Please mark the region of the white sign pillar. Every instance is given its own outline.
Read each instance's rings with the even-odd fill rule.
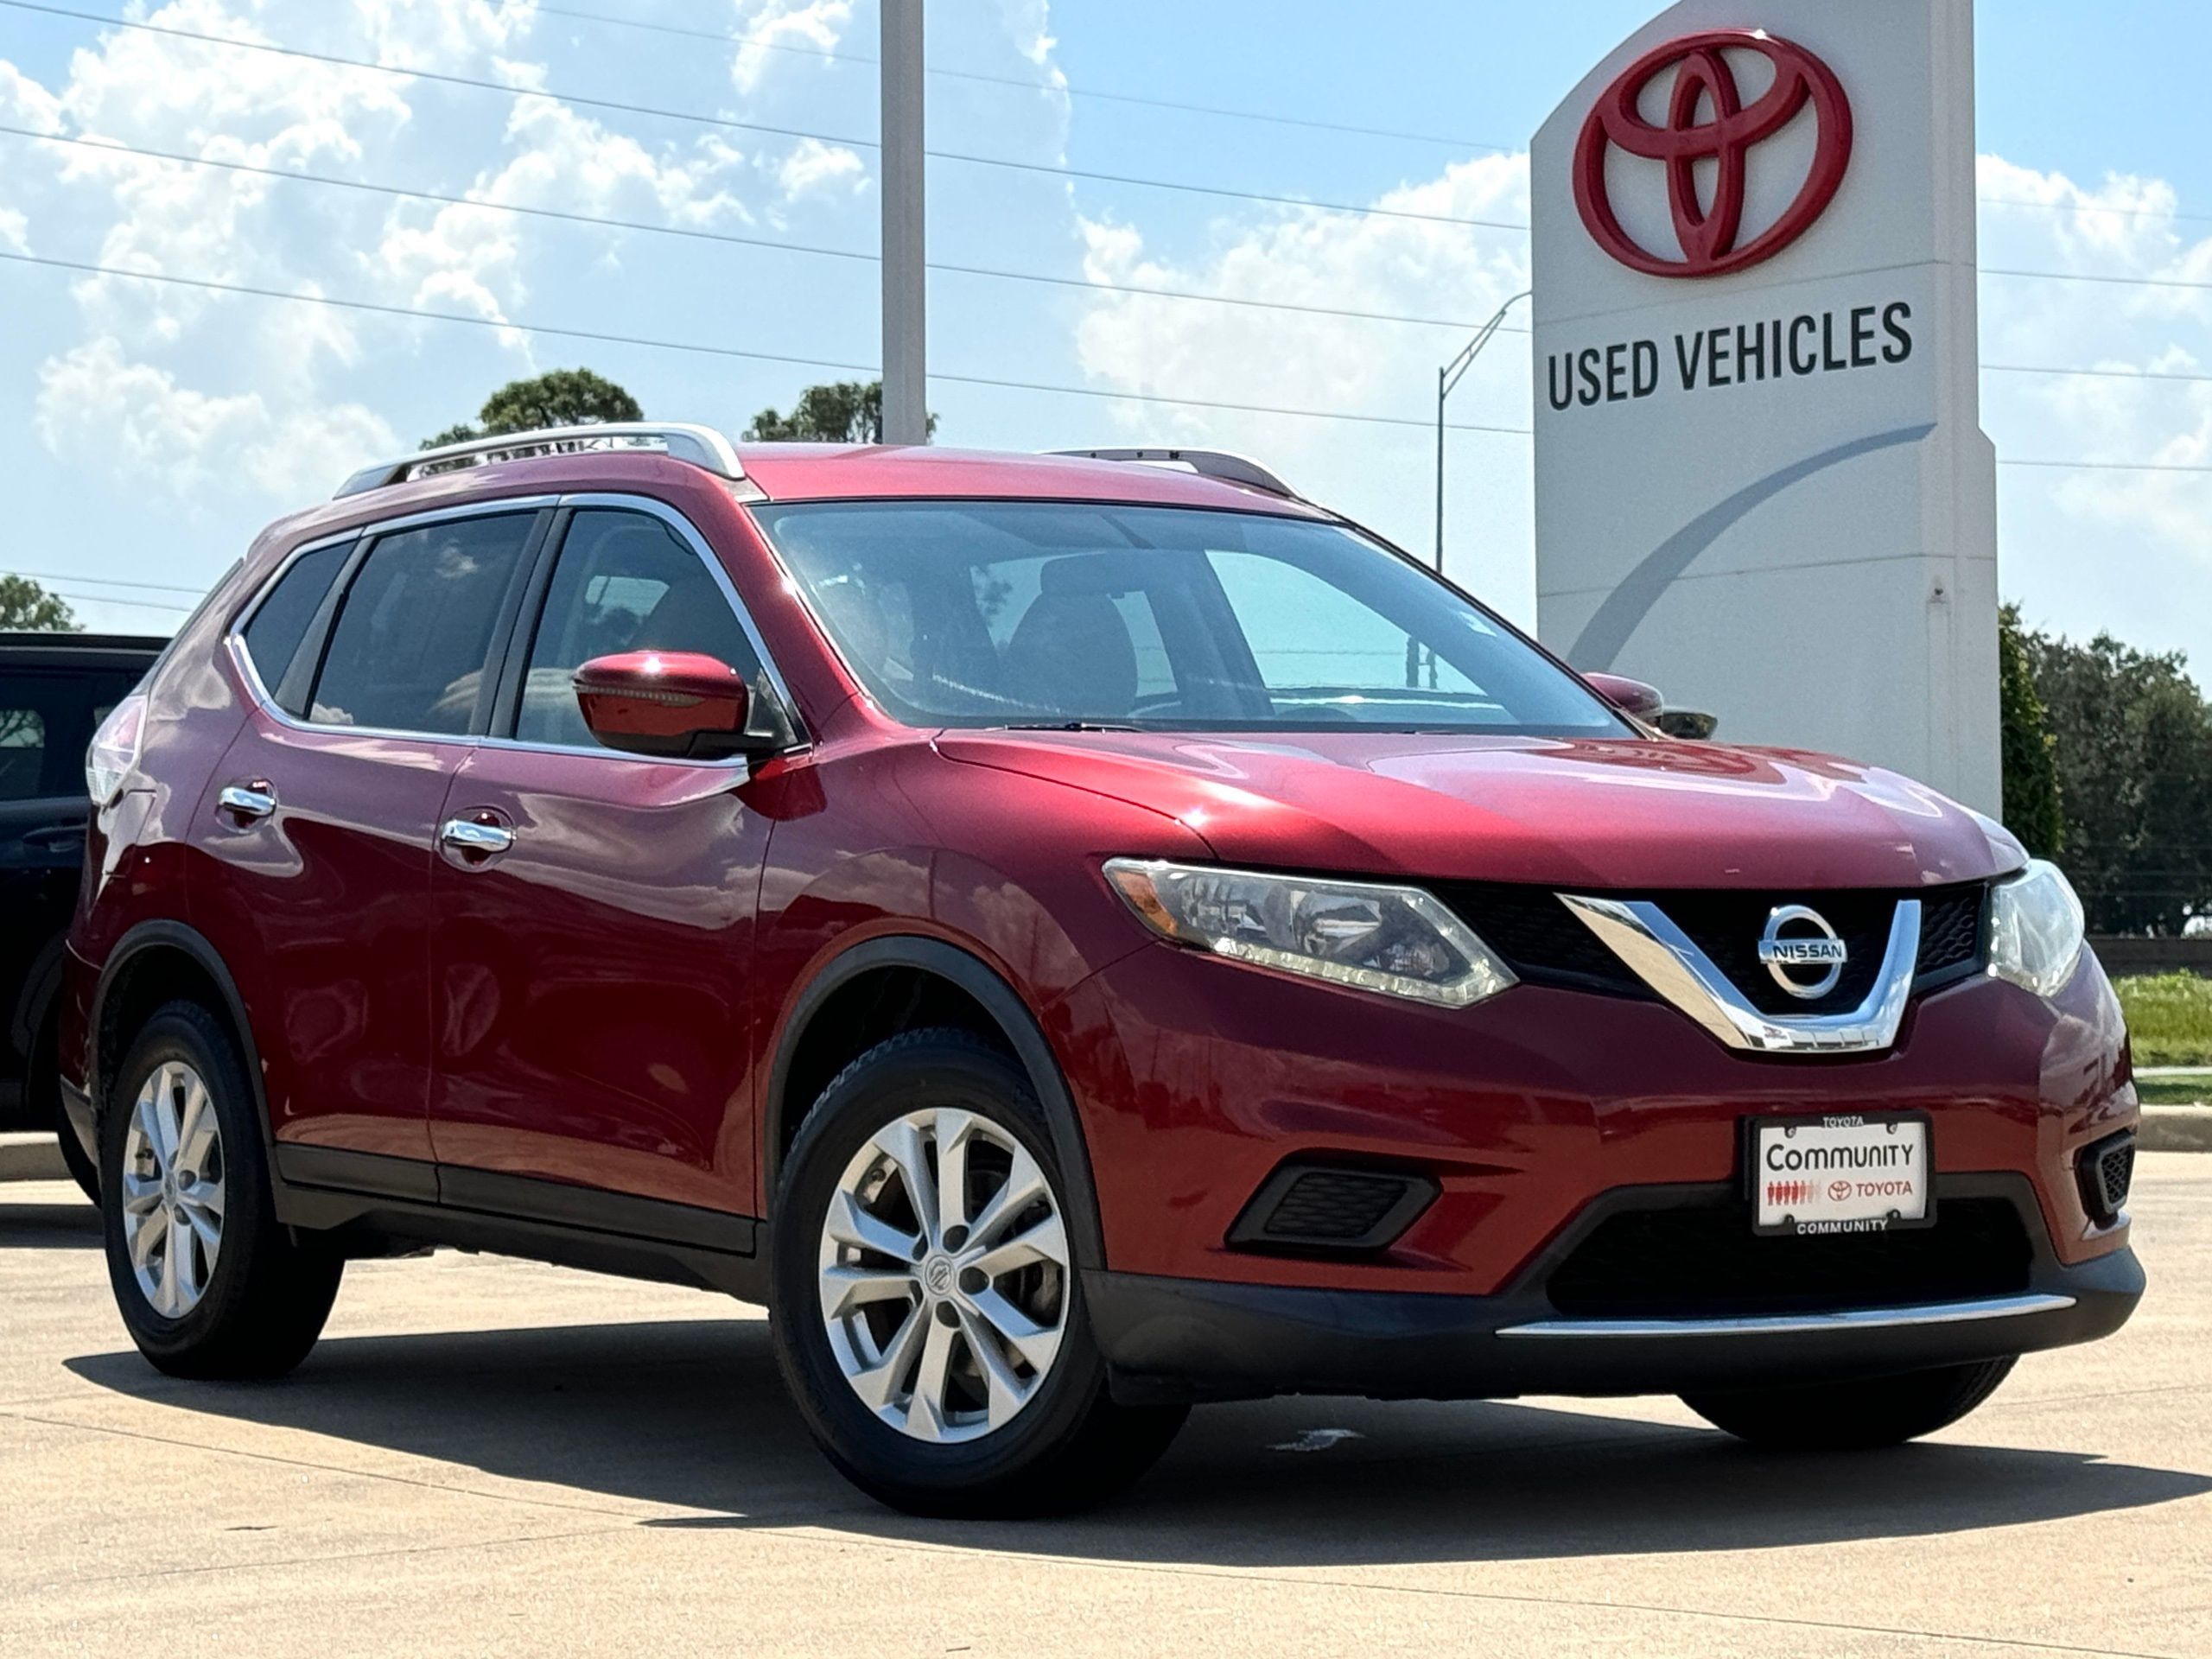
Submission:
[[[1613,52],[1562,102],[1532,144],[1537,587],[1540,637],[1575,664],[1654,682],[1675,705],[1716,713],[1723,739],[1822,749],[1905,772],[1992,815],[1999,810],[1994,450],[1979,428],[1972,4],[1965,0],[1682,0]]]

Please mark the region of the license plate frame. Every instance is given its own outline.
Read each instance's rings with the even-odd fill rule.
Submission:
[[[1934,1178],[1932,1118],[1923,1111],[1775,1115],[1743,1119],[1742,1151],[1743,1191],[1756,1236],[1810,1236],[1923,1229],[1936,1225],[1937,1205]],[[1812,1216],[1802,1217],[1767,1200],[1767,1180],[1841,1180],[1841,1173],[1767,1169],[1764,1154],[1770,1141],[1786,1141],[1807,1128],[1823,1132],[1829,1144],[1851,1144],[1854,1134],[1877,1146],[1910,1130],[1917,1134],[1920,1214],[1910,1215],[1904,1205],[1876,1213],[1858,1213],[1879,1203],[1879,1198],[1862,1196],[1848,1215],[1834,1215],[1834,1203],[1811,1198]]]

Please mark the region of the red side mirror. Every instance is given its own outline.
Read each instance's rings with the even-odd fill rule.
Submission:
[[[1663,695],[1656,688],[1641,681],[1608,673],[1592,672],[1582,676],[1589,685],[1610,702],[1632,716],[1648,722],[1655,721],[1664,707]]]
[[[575,671],[572,681],[587,728],[606,747],[629,753],[676,759],[716,759],[746,750],[749,697],[747,685],[736,671],[715,658],[701,653],[643,651],[593,658]]]

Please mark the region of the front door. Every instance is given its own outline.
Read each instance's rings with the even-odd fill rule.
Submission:
[[[470,753],[454,778],[432,878],[436,1073],[430,1128],[448,1202],[649,1231],[657,1222],[636,1207],[580,1210],[548,1182],[740,1215],[751,1211],[754,1162],[748,1085],[747,972],[768,824],[747,805],[746,764],[649,761],[603,749],[584,727],[569,677],[592,657],[651,648],[708,652],[766,692],[755,646],[712,556],[686,525],[639,508],[591,507],[574,512],[561,541],[535,626],[525,616],[493,739]]]
[[[263,1064],[273,1130],[280,1143],[416,1161],[422,1196],[435,1192],[429,1165],[430,876],[435,830],[453,777],[489,713],[492,658],[519,602],[533,541],[549,515],[513,512],[453,519],[300,556],[234,636],[233,649],[253,707],[200,803],[192,839],[207,857],[190,894],[194,923],[234,970]]]

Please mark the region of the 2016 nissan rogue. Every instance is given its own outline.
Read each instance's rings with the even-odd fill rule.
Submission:
[[[2125,1211],[2137,1113],[2125,1027],[2065,880],[1995,824],[1894,773],[1808,753],[1665,739],[1648,687],[1574,674],[1449,584],[1236,457],[1165,450],[1037,457],[882,448],[734,447],[706,429],[653,425],[509,436],[370,468],[329,505],[271,526],[91,747],[94,827],[69,958],[60,1047],[72,1116],[100,1167],[108,1263],[124,1324],[153,1364],[196,1378],[281,1374],[315,1343],[346,1261],[451,1244],[702,1286],[767,1304],[789,1387],[830,1459],[868,1492],[922,1512],[1013,1512],[1082,1503],[1135,1478],[1198,1402],[1300,1391],[1438,1398],[1674,1391],[1720,1428],[1770,1446],[1870,1446],[1928,1433],[1974,1408],[2022,1354],[2112,1332],[2142,1292]]]

